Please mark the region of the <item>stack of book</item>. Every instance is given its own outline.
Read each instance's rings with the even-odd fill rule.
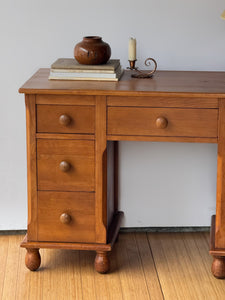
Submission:
[[[113,59],[109,60],[106,64],[100,65],[83,65],[78,63],[75,59],[69,58],[60,58],[51,65],[50,73],[49,78],[51,80],[91,80],[114,81],[118,81],[122,75],[123,71],[121,67],[119,59]]]

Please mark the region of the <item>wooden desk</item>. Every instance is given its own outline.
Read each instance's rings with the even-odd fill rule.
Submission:
[[[19,93],[25,93],[27,123],[28,204],[28,233],[21,245],[27,249],[26,264],[30,270],[37,270],[40,264],[39,248],[54,248],[88,250],[96,250],[95,269],[103,274],[109,270],[109,261],[107,254],[112,248],[118,233],[123,212],[118,212],[117,185],[117,141],[123,140],[140,141],[218,143],[217,209],[216,214],[212,219],[210,252],[213,256],[212,273],[219,278],[225,278],[225,72],[190,72],[158,71],[153,79],[132,79],[127,71],[120,82],[54,81],[48,81],[49,69],[41,69],[20,88]]]

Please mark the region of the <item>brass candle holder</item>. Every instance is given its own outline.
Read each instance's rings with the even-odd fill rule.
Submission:
[[[127,67],[127,69],[134,70],[138,73],[136,74],[132,74],[131,77],[136,78],[151,78],[156,71],[157,67],[157,62],[152,58],[148,58],[145,60],[145,64],[147,67],[151,65],[151,60],[154,64],[154,69],[149,72],[141,71],[136,67],[135,66],[137,60],[129,60],[130,67]]]

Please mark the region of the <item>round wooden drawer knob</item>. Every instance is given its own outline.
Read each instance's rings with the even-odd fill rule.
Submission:
[[[61,214],[60,218],[60,222],[64,224],[69,224],[71,221],[71,216],[69,214],[65,213]]]
[[[62,114],[59,118],[59,123],[62,125],[67,126],[71,123],[71,119],[70,116],[69,116],[66,114]]]
[[[59,169],[63,172],[68,172],[69,171],[71,166],[70,163],[69,163],[66,161],[61,161],[59,167]]]
[[[168,120],[164,117],[158,117],[156,120],[156,126],[158,129],[162,129],[166,128],[168,124]]]

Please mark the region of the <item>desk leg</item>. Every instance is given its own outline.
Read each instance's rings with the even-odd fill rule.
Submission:
[[[225,261],[224,257],[214,256],[213,258],[212,269],[211,269],[214,276],[219,279],[224,279],[225,277]]]
[[[108,256],[108,252],[104,251],[96,251],[95,266],[95,268],[98,273],[102,273],[103,274],[108,272],[110,267],[110,264]]]
[[[216,216],[212,217],[211,232],[211,246],[210,253],[214,258],[212,266],[212,272],[215,277],[220,278],[225,278],[225,99],[219,99],[219,110],[218,133],[218,145],[217,178],[217,193],[216,212]]]
[[[28,269],[32,271],[36,271],[39,267],[41,263],[41,257],[38,248],[27,248],[27,252],[25,258],[25,264]]]

